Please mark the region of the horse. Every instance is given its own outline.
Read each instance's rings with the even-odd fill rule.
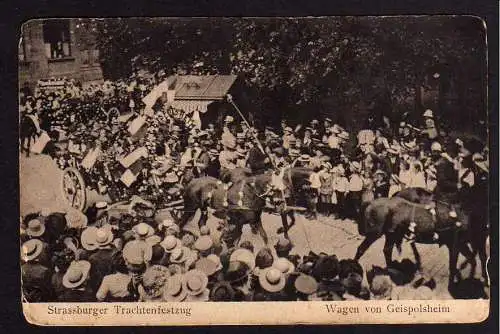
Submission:
[[[411,247],[416,259],[417,268],[421,271],[421,259],[415,243],[439,244],[446,245],[449,251],[449,279],[450,287],[458,275],[457,262],[459,251],[469,257],[471,253],[467,245],[471,230],[469,216],[462,210],[456,210],[457,219],[450,217],[450,206],[446,203],[437,201],[432,209],[429,205],[416,204],[400,197],[380,198],[373,201],[365,208],[363,219],[359,223],[359,233],[366,236],[358,248],[354,260],[359,260],[370,246],[384,234],[386,239],[383,251],[387,266],[391,266],[393,249],[396,244],[399,248],[403,240],[411,238]]]
[[[485,282],[487,278],[486,264],[487,260],[487,239],[489,234],[488,219],[487,189],[476,185],[471,188],[469,201],[476,202],[468,207],[469,216],[469,226],[470,224],[469,242],[473,251],[463,254],[467,259],[461,264],[460,269],[464,269],[467,264],[471,264],[471,269],[470,273],[471,279],[476,270],[477,263],[476,256],[479,255],[482,267],[482,276]],[[433,193],[423,188],[405,188],[393,196],[403,198],[411,202],[423,204],[431,204],[435,201]]]
[[[34,120],[30,116],[26,115],[22,115],[20,121],[20,133],[21,149],[20,147],[21,152],[26,151],[28,157],[29,157],[31,145],[32,140],[36,140],[38,132],[38,128]]]
[[[414,203],[427,204],[431,204],[434,200],[434,193],[424,188],[416,187],[412,187],[406,188],[400,191],[396,192],[393,196],[403,198],[409,201]]]
[[[273,175],[272,171],[267,173],[245,177],[238,180],[234,183],[227,184],[213,177],[205,177],[194,179],[184,188],[184,212],[179,222],[181,228],[193,217],[197,209],[201,209],[200,226],[205,225],[208,218],[208,208],[212,208],[216,217],[226,220],[233,229],[233,241],[241,236],[241,229],[244,224],[250,224],[254,233],[259,232],[266,245],[268,241],[267,235],[262,226],[261,215],[268,199],[278,192],[272,187]],[[285,186],[292,194],[298,191],[306,185],[312,171],[308,169],[287,167],[283,172],[283,182]],[[280,212],[285,237],[288,238],[288,230],[292,226],[288,225],[287,216],[292,216],[292,225],[295,219],[292,212],[284,210]]]

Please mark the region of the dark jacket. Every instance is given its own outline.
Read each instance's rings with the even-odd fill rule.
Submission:
[[[437,173],[436,172],[437,184],[435,190],[437,197],[445,200],[454,201],[456,198],[458,178],[458,174],[454,167],[452,163],[445,159],[442,158],[437,161],[435,165]]]
[[[114,272],[115,257],[120,256],[120,252],[115,248],[113,247],[108,249],[100,249],[96,251],[96,252],[89,256],[88,260],[91,264],[89,286],[96,292],[101,283],[104,276],[108,275]]]
[[[51,282],[52,271],[47,267],[41,264],[28,262],[21,266],[22,281],[23,293],[28,302],[47,302],[52,299],[53,293]]]

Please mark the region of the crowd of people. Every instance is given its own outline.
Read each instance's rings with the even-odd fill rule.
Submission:
[[[162,103],[155,104],[154,113],[145,115],[143,99],[162,77],[143,78],[135,76],[126,81],[107,82],[86,88],[69,81],[55,90],[22,88],[20,104],[21,114],[34,122],[37,136],[45,133],[50,139],[39,153],[48,153],[62,169],[72,166],[84,171],[86,183],[115,202],[137,196],[142,199],[127,211],[115,217],[104,214],[112,203],[98,202],[86,214],[73,210],[64,213],[40,211],[23,217],[21,224],[23,293],[27,301],[227,301],[397,299],[432,299],[432,286],[422,285],[408,289],[396,287],[394,275],[405,285],[412,280],[393,273],[366,271],[353,259],[339,259],[332,254],[293,255],[293,243],[281,237],[274,247],[257,249],[248,240],[228,250],[215,230],[202,226],[198,233],[181,231],[173,219],[158,219],[153,210],[179,197],[185,184],[194,178],[212,176],[221,179],[227,171],[243,168],[256,175],[270,170],[275,174],[273,184],[284,201],[289,194],[282,187],[283,170],[289,166],[313,169],[307,189],[309,203],[307,217],[313,220],[319,216],[358,219],[362,203],[381,197],[390,197],[407,186],[425,188],[446,202],[473,205],[484,199],[467,197],[471,188],[482,187],[487,197],[488,169],[488,146],[463,138],[453,138],[440,130],[431,109],[423,110],[420,124],[416,125],[404,120],[396,127],[369,118],[358,133],[350,132],[330,118],[313,119],[307,124],[296,124],[283,120],[279,127],[254,128],[237,114],[226,115],[221,124],[195,125],[183,111]],[[141,209],[142,202],[152,203],[150,211]],[[34,149],[29,145],[21,144],[28,154]]]

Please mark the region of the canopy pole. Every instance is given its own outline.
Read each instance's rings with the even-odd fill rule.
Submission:
[[[243,114],[239,108],[235,103],[231,95],[227,93],[226,97],[228,102],[230,102],[248,127],[248,128],[252,128],[252,127],[246,119]],[[268,157],[275,170],[277,166],[275,165],[274,161],[263,148],[262,145],[256,136],[255,132],[252,131],[252,135],[253,135],[258,147],[260,151]]]

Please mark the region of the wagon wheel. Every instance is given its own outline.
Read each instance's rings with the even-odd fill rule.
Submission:
[[[62,193],[65,200],[70,206],[82,212],[85,208],[87,199],[85,182],[81,174],[77,169],[72,167],[67,167],[63,172],[62,180],[61,185]]]

